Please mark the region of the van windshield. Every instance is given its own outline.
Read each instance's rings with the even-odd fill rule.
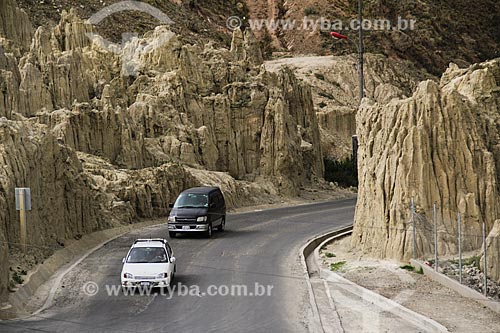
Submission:
[[[208,206],[208,195],[206,194],[188,193],[186,194],[181,194],[176,201],[174,207],[177,208],[207,208]]]

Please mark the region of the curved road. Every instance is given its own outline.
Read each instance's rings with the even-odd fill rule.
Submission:
[[[180,290],[162,295],[157,292],[150,295],[109,295],[105,286],[119,286],[119,276],[121,269],[121,261],[135,238],[167,237],[167,229],[165,225],[138,230],[110,242],[90,255],[63,278],[51,307],[28,320],[0,322],[0,331],[9,332],[39,331],[46,332],[178,332],[202,332],[213,331],[242,332],[307,332],[311,311],[301,263],[299,257],[299,250],[311,237],[353,222],[355,199],[228,215],[226,232],[216,232],[211,240],[196,236],[184,236],[170,241],[177,259],[177,272],[174,285],[182,284],[190,292],[184,297]],[[206,292],[211,285],[218,287],[223,286],[247,285],[247,296],[229,295],[207,296]],[[100,287],[96,295],[88,296],[83,291],[84,284],[94,282]],[[256,284],[270,289],[270,295],[256,296],[254,291],[263,292],[254,288]],[[224,286],[219,290],[224,293]]]

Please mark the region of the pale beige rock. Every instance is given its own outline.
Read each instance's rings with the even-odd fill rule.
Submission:
[[[217,49],[212,45],[184,45],[165,27],[159,27],[142,38],[135,38],[125,45],[122,53],[109,52],[87,38],[93,28],[70,12],[62,13],[61,21],[55,28],[39,27],[25,48],[19,47],[18,54],[0,53],[0,118],[0,147],[0,241],[18,242],[19,230],[12,195],[16,186],[31,186],[35,204],[30,218],[36,227],[29,236],[29,243],[49,249],[31,254],[41,261],[65,239],[145,218],[164,216],[168,211],[168,204],[185,188],[202,184],[221,186],[227,198],[229,207],[274,201],[277,195],[293,195],[302,186],[323,175],[323,169],[319,130],[309,87],[286,69],[271,73],[262,66],[262,57],[255,38],[249,33],[235,33],[232,50]],[[0,300],[5,299],[8,281],[8,264],[0,266]],[[7,24],[24,29],[24,22],[9,14]],[[16,251],[13,246],[0,246],[0,259],[8,258],[8,250]],[[5,38],[16,37],[10,33]]]
[[[4,53],[0,47],[0,117],[5,117],[11,119],[13,111],[17,111],[21,102],[21,97],[19,93],[19,85],[21,81],[21,75],[17,67],[17,61],[13,55]]]
[[[0,126],[0,185],[0,202],[2,214],[0,214],[0,238],[8,240],[11,251],[17,247],[11,244],[20,243],[18,215],[15,209],[14,194],[14,187],[30,187],[32,195],[32,210],[27,215],[29,227],[27,240],[29,245],[29,251],[40,259],[50,251],[40,250],[54,245],[58,239],[71,238],[78,234],[88,233],[108,227],[112,224],[104,207],[105,198],[99,192],[94,190],[92,182],[82,172],[82,167],[74,151],[58,143],[47,127],[26,121],[16,122],[3,120]],[[0,272],[0,297],[4,298],[8,280],[8,261],[2,261]],[[3,245],[0,249],[6,250]]]
[[[4,37],[8,40],[11,41],[15,48],[20,48],[22,51],[28,49],[30,44],[33,33],[33,28],[29,20],[28,15],[24,11],[17,7],[15,0],[2,0],[0,3],[0,37]]]
[[[205,170],[190,168],[186,167],[186,171],[190,173],[197,181],[200,185],[207,186],[216,186],[220,187],[224,195],[228,209],[256,205],[264,203],[274,203],[279,194],[276,189],[273,183],[267,180],[262,181],[257,183],[255,182],[242,181],[236,180],[227,173],[219,172],[213,172]]]
[[[496,220],[493,227],[488,235],[486,243],[487,246],[486,249],[487,274],[489,278],[496,281],[500,281],[500,270],[497,268],[500,264],[500,220]],[[481,267],[483,267],[483,260],[481,260]]]
[[[464,69],[451,65],[439,84],[433,81],[422,82],[411,98],[403,99],[394,99],[386,104],[365,100],[357,115],[357,129],[360,145],[358,166],[360,183],[353,238],[353,245],[376,256],[407,260],[412,254],[412,241],[410,221],[410,200],[414,196],[419,219],[417,234],[419,256],[428,255],[433,252],[432,223],[432,206],[436,201],[438,209],[438,250],[441,255],[455,254],[457,250],[457,213],[461,212],[464,222],[464,250],[476,250],[481,248],[481,231],[483,220],[489,233],[500,212],[498,185],[500,153],[500,133],[497,126],[500,121],[500,58]],[[498,276],[498,262],[493,262],[494,276]]]
[[[347,56],[313,56],[286,58],[268,61],[264,64],[268,71],[276,71],[285,66],[291,68],[295,75],[311,85],[315,111],[318,118],[321,136],[322,150],[325,157],[332,159],[344,159],[352,154],[351,136],[356,134],[356,124],[355,117],[359,102],[359,85],[357,67],[357,58],[352,55]],[[411,64],[401,61],[387,58],[381,55],[365,54],[365,93],[367,97],[381,103],[385,103],[394,98],[410,96],[420,80],[429,76],[417,70]]]

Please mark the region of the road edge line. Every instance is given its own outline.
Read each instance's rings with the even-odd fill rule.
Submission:
[[[310,332],[325,332],[314,293],[310,279],[310,275],[309,268],[307,264],[307,259],[322,242],[326,239],[333,236],[344,232],[349,229],[350,229],[352,233],[353,224],[341,227],[338,229],[316,236],[309,240],[307,242],[300,250],[300,258],[303,266],[304,274],[304,278],[305,278],[309,296],[309,300],[313,314],[312,328],[313,329],[309,328]]]

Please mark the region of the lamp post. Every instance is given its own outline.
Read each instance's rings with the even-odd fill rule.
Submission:
[[[363,14],[362,16],[363,8],[363,2],[362,0],[358,0],[358,10],[359,32],[359,48],[358,52],[359,58],[359,83],[360,89],[359,93],[360,99],[360,103],[364,96],[364,60],[363,55],[364,51],[363,36]]]
[[[359,28],[358,26],[359,32],[359,44],[355,44],[351,39],[344,35],[336,32],[330,32],[331,36],[338,39],[343,39],[348,40],[353,43],[358,51],[358,62],[359,84],[359,103],[364,97],[364,58],[363,29],[363,18],[362,14],[363,8],[363,4],[362,0],[358,0],[358,18]]]

